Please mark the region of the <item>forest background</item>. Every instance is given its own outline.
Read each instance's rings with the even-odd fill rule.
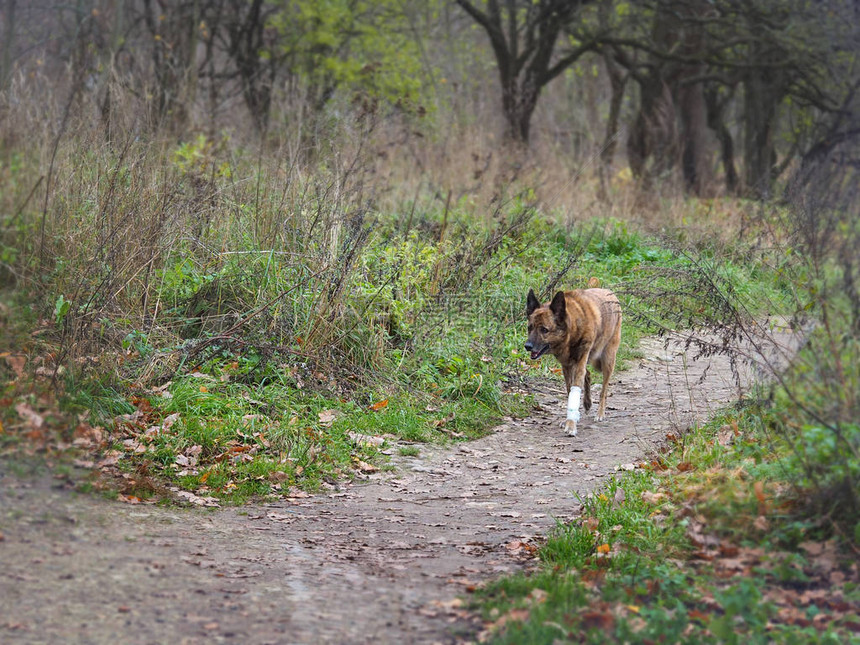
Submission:
[[[168,481],[201,496],[239,501],[359,475],[378,468],[379,444],[354,438],[386,435],[416,441],[460,439],[486,432],[500,416],[528,414],[528,379],[552,377],[551,366],[532,364],[522,352],[524,295],[531,286],[546,298],[558,287],[583,287],[591,276],[620,294],[626,314],[626,361],[643,334],[696,329],[704,351],[742,354],[741,343],[774,314],[805,339],[801,351],[731,423],[747,425],[788,502],[786,540],[796,545],[809,530],[856,545],[860,540],[860,387],[857,169],[860,138],[860,9],[855,2],[832,0],[652,0],[643,2],[338,0],[2,1],[0,18],[0,273],[4,384],[2,440],[16,449],[88,452],[121,499],[159,497]]]

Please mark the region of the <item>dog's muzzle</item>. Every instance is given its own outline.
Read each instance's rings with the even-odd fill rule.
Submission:
[[[545,345],[540,348],[535,348],[533,343],[527,341],[524,346],[526,350],[530,352],[530,356],[532,360],[536,360],[546,352],[550,345]]]

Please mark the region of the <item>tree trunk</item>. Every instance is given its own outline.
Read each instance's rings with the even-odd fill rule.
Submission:
[[[15,38],[15,11],[17,0],[6,0],[4,8],[4,27],[2,51],[0,55],[0,91],[4,91],[8,89],[11,83],[12,61],[12,55]]]
[[[669,86],[664,80],[658,69],[652,68],[651,72],[640,78],[640,108],[628,139],[628,155],[630,167],[634,176],[642,181],[643,187],[648,188],[658,179],[665,178],[677,164],[679,147],[675,105]]]
[[[707,70],[705,63],[680,65],[677,74],[677,100],[681,124],[682,152],[682,168],[686,189],[701,198],[712,185],[712,168],[709,159],[707,117],[707,111],[702,83],[699,79]],[[706,45],[706,34],[700,20],[707,16],[710,9],[708,4],[698,0],[686,5],[681,11],[682,28],[678,30],[680,34],[680,53],[690,58],[694,58],[704,50]]]
[[[725,103],[719,101],[717,88],[709,88],[704,94],[706,106],[708,126],[715,134],[720,144],[721,150],[721,160],[725,176],[727,194],[734,196],[738,194],[739,180],[734,159],[734,143],[733,138],[724,120]]]
[[[696,83],[680,87],[678,94],[678,99],[681,117],[683,149],[682,160],[682,168],[687,190],[700,197],[705,195],[712,182],[712,174],[708,156],[707,113],[702,84]]]
[[[615,155],[619,130],[618,126],[624,93],[629,76],[623,72],[621,68],[610,54],[604,52],[603,57],[610,81],[611,91],[610,106],[603,144],[600,151],[599,188],[599,196],[602,200],[607,198],[610,185],[611,166]]]
[[[761,70],[755,70],[744,80],[744,175],[746,192],[752,197],[765,199],[770,196],[774,177],[775,151],[773,132],[777,108],[781,95],[776,83],[765,79]]]

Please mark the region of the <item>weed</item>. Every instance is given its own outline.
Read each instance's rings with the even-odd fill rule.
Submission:
[[[770,434],[754,406],[727,412],[685,438],[683,452],[664,455],[658,467],[635,470],[609,482],[603,490],[582,500],[581,519],[557,527],[540,551],[541,566],[535,573],[496,580],[477,593],[484,618],[498,629],[492,643],[550,642],[575,636],[587,642],[619,641],[644,644],[659,639],[682,643],[717,642],[838,642],[849,637],[858,599],[827,607],[827,621],[814,618],[823,611],[799,591],[824,587],[821,597],[851,597],[852,582],[833,590],[830,575],[844,580],[850,559],[833,552],[823,561],[809,556],[828,546],[811,541],[827,539],[827,534],[789,510],[798,508],[791,489],[782,480],[792,470],[755,465],[749,458],[746,445],[766,443]],[[682,462],[684,477],[672,475]],[[782,459],[791,459],[791,451],[783,451]]]

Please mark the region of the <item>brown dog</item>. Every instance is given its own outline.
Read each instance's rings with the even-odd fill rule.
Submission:
[[[528,337],[525,348],[535,360],[548,351],[561,363],[568,395],[567,419],[564,425],[569,435],[575,436],[579,419],[580,393],[584,389],[584,406],[587,413],[591,407],[590,378],[586,367],[589,362],[602,372],[603,382],[596,419],[600,421],[604,419],[609,380],[614,370],[620,339],[622,315],[618,299],[610,290],[597,288],[556,293],[551,303],[542,306],[531,289],[527,296]]]

